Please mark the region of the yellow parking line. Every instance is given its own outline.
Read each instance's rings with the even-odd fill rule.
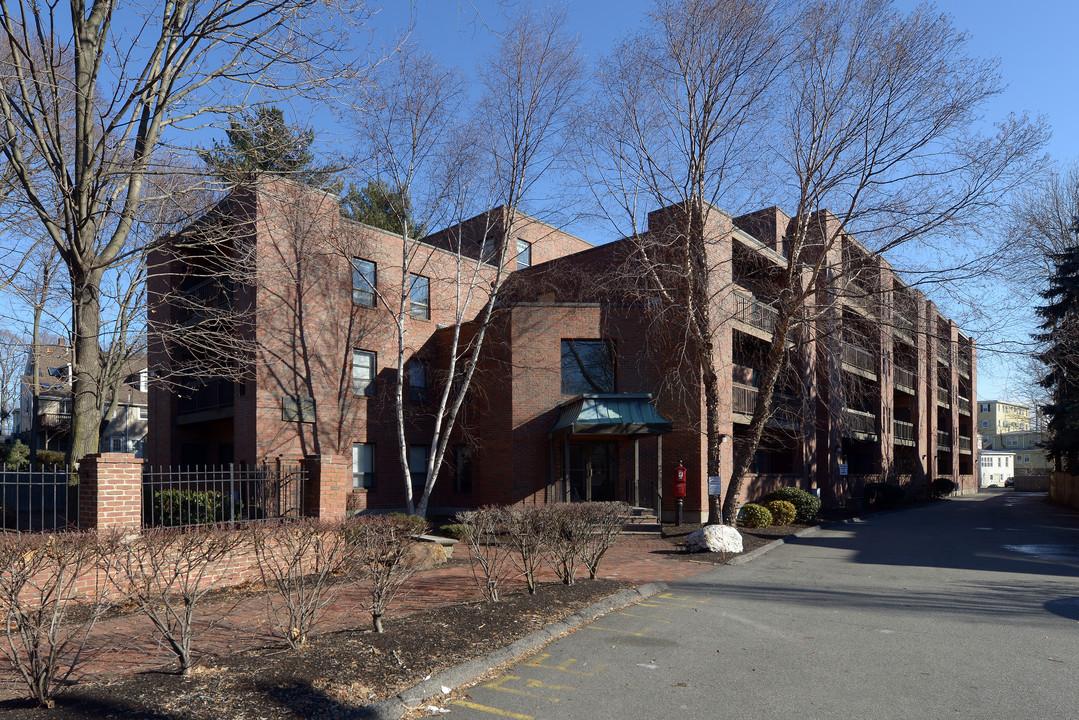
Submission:
[[[682,600],[696,602],[702,604],[706,604],[709,602],[707,599],[701,600],[695,598],[691,596],[677,596],[670,593],[665,593],[655,596],[660,599],[671,600]]]
[[[506,675],[490,683],[483,685],[483,687],[502,692],[526,696],[551,702],[559,702],[560,698],[547,697],[523,690],[519,690],[514,688],[504,687],[504,684],[511,681],[522,680],[521,676]],[[528,687],[545,687],[541,681],[535,681],[539,684],[529,684]]]
[[[644,619],[648,619],[654,622],[660,622],[664,624],[671,624],[671,621],[664,620],[650,616],[644,615],[639,615],[624,611],[620,611],[619,614],[632,617]]]
[[[453,704],[480,711],[505,717],[514,718],[518,720],[535,720],[533,716],[512,712],[463,700],[455,700]]]
[[[538,654],[533,662],[521,663],[526,666],[553,670],[581,676],[592,677],[605,668],[606,664],[596,665],[592,671],[588,672],[570,669],[570,666],[578,662],[576,659],[570,658],[557,665],[547,665],[542,663],[552,656],[549,654]]]

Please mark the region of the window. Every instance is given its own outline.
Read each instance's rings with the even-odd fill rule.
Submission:
[[[376,298],[375,291],[377,279],[377,270],[374,262],[353,257],[352,263],[353,267],[353,291],[353,300],[354,304],[369,306],[376,306]]]
[[[487,237],[482,240],[480,251],[480,260],[490,262],[496,260],[498,240],[498,237]]]
[[[374,487],[375,459],[374,461],[375,449],[374,443],[354,443],[352,448],[353,462],[353,489],[370,489]]]
[[[304,422],[311,423],[315,422],[315,403],[313,398],[299,395],[285,395],[282,400],[282,420],[286,422]]]
[[[1030,463],[1030,459],[1029,455],[1025,455],[1021,456],[1021,462],[1025,464],[1029,464]]]
[[[419,496],[423,491],[427,481],[427,465],[429,448],[425,445],[409,445],[409,467],[414,498]]]
[[[454,452],[455,470],[455,490],[458,492],[472,492],[472,448],[462,445],[457,445]]]
[[[988,403],[985,403],[980,406],[980,410],[983,412],[988,412],[990,411],[990,407]]]
[[[1001,458],[999,457],[997,457],[997,462],[996,466],[999,467],[1001,467]]]
[[[110,442],[109,449],[110,452],[118,453],[122,453],[126,451],[124,445],[125,445],[123,436],[116,435],[109,438]]]
[[[523,269],[531,266],[532,262],[532,258],[531,254],[532,244],[522,239],[517,239],[517,269]]]
[[[147,392],[148,388],[148,369],[144,369],[139,371],[138,378],[138,390],[141,392]]]
[[[411,402],[419,403],[426,402],[428,398],[428,389],[426,375],[426,368],[423,362],[415,359],[408,361],[405,368],[408,380],[409,398]]]
[[[430,297],[429,278],[421,275],[410,274],[409,298],[410,302],[410,313],[412,317],[426,319],[430,319]]]
[[[148,419],[148,407],[144,406],[139,406],[139,419]]]
[[[1013,436],[1005,437],[1005,447],[1019,447],[1019,439]]]
[[[980,427],[986,430],[989,426],[989,421],[987,420],[984,420],[980,421]]]
[[[613,393],[615,386],[615,374],[613,344],[605,340],[561,340],[561,390],[562,394],[575,395],[585,393]]]
[[[375,383],[376,379],[377,361],[376,353],[370,351],[355,349],[353,353],[352,371],[353,391],[355,395],[374,396],[376,388]]]

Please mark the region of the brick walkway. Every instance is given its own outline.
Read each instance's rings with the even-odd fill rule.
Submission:
[[[89,639],[85,659],[72,677],[100,679],[160,668],[170,670],[174,665],[174,656],[166,647],[159,645],[149,621],[140,614],[134,613],[98,623]],[[204,606],[202,614],[208,624],[216,618],[215,626],[196,635],[194,645],[196,657],[223,655],[282,642],[267,611],[268,596],[260,595]],[[600,577],[641,584],[654,581],[668,582],[686,578],[713,569],[713,565],[677,559],[678,551],[668,542],[653,536],[622,536],[606,554],[600,566]],[[478,587],[468,562],[455,562],[420,573],[413,579],[391,608],[389,618],[448,604],[481,598]],[[348,587],[338,592],[318,625],[317,632],[370,626],[370,616],[362,609],[362,589]],[[24,687],[16,682],[14,672],[5,661],[0,669],[0,699],[25,696]],[[553,573],[545,567],[541,579],[546,582],[557,580]],[[463,545],[457,545],[457,556],[463,557],[467,552]],[[523,579],[510,582],[510,589],[523,585]],[[587,571],[580,567],[577,577],[587,576]]]

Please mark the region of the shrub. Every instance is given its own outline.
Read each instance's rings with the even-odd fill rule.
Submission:
[[[548,563],[562,582],[567,585],[574,585],[577,565],[586,553],[592,532],[590,511],[584,503],[557,503],[544,506],[545,521],[543,525],[545,532],[544,538],[548,551]]]
[[[818,515],[821,505],[821,501],[815,494],[793,487],[785,487],[773,491],[765,495],[759,502],[763,504],[776,500],[786,501],[794,505],[797,513],[796,522],[810,524]]]
[[[430,526],[426,519],[422,517],[399,512],[394,512],[387,515],[398,522],[404,523],[403,527],[407,530],[410,535],[423,535],[429,530]]]
[[[795,507],[791,502],[784,500],[773,500],[765,504],[765,508],[772,514],[772,525],[782,526],[791,524],[797,518],[797,511]]]
[[[929,491],[931,496],[935,499],[942,499],[956,491],[957,485],[951,478],[943,477],[938,477],[930,483]]]
[[[746,527],[754,528],[769,527],[772,523],[772,517],[771,513],[766,507],[752,503],[742,506],[739,512],[739,520],[742,525]]]
[[[485,598],[492,602],[498,602],[500,598],[500,586],[507,576],[507,565],[510,561],[510,554],[502,551],[498,541],[498,536],[504,529],[506,524],[504,508],[489,506],[478,510],[458,513],[455,519],[466,528],[464,540],[467,544],[473,573]]]
[[[529,594],[535,594],[537,586],[537,572],[541,564],[546,547],[546,530],[547,516],[542,506],[517,506],[505,509],[503,516],[507,544],[515,550],[512,556],[514,563],[524,576],[527,584]]]
[[[237,501],[233,509],[232,497],[221,491],[203,491],[172,489],[154,491],[152,503],[153,521],[158,524],[171,527],[225,522],[239,517],[243,506],[242,502]]]
[[[59,451],[45,450],[38,450],[36,455],[38,467],[61,467],[65,466],[67,461],[65,453]]]
[[[585,538],[580,557],[589,571],[589,579],[596,579],[599,565],[604,555],[614,542],[618,534],[622,531],[626,517],[629,513],[631,507],[623,502],[589,502],[580,505],[580,512],[584,513],[584,521],[588,524],[589,532]]]
[[[152,623],[163,642],[176,656],[180,675],[189,675],[193,666],[192,642],[197,632],[205,632],[213,623],[196,622],[196,613],[201,607],[201,602],[214,587],[215,575],[227,573],[232,554],[244,539],[244,534],[222,525],[206,525],[195,528],[147,528],[132,539],[125,532],[116,531],[107,536],[110,552],[117,560],[120,589]]]
[[[376,632],[383,633],[382,619],[392,601],[402,587],[416,572],[419,566],[408,562],[409,548],[412,543],[410,539],[416,524],[408,519],[415,516],[402,516],[378,515],[359,516],[347,521],[345,535],[354,552],[350,556],[352,570],[361,580],[366,580],[369,591],[369,601],[367,605]]]
[[[902,487],[883,482],[872,482],[865,485],[863,496],[864,505],[868,508],[879,510],[892,509],[899,506],[904,500],[905,492]]]
[[[13,443],[0,445],[0,463],[4,464],[10,469],[21,469],[27,467],[29,463],[29,447],[19,440],[15,440]]]
[[[250,539],[263,581],[272,591],[269,604],[272,616],[282,631],[286,641],[293,649],[305,645],[309,634],[322,615],[323,609],[332,602],[339,588],[333,582],[340,570],[350,567],[354,545],[346,540],[346,527],[310,517],[293,521],[269,521],[249,525]]]
[[[5,607],[1,649],[40,707],[53,707],[57,686],[66,684],[79,661],[90,631],[108,607],[107,594],[114,555],[103,551],[95,533],[75,533],[41,534],[0,533],[0,607]],[[87,578],[93,579],[88,587],[84,584]]]
[[[442,525],[438,530],[437,533],[441,536],[453,539],[459,541],[463,541],[468,528],[463,524],[457,523]]]

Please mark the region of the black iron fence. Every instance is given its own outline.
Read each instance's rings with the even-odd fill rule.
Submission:
[[[289,517],[298,517],[304,514],[304,492],[307,474],[300,465],[254,466],[227,465],[223,466],[171,467],[146,467],[143,471],[143,526],[187,526],[218,522],[244,522]]]
[[[68,470],[59,467],[33,471],[10,468],[5,465],[0,467],[0,529],[5,531],[50,532],[76,529],[78,521],[78,485]]]

